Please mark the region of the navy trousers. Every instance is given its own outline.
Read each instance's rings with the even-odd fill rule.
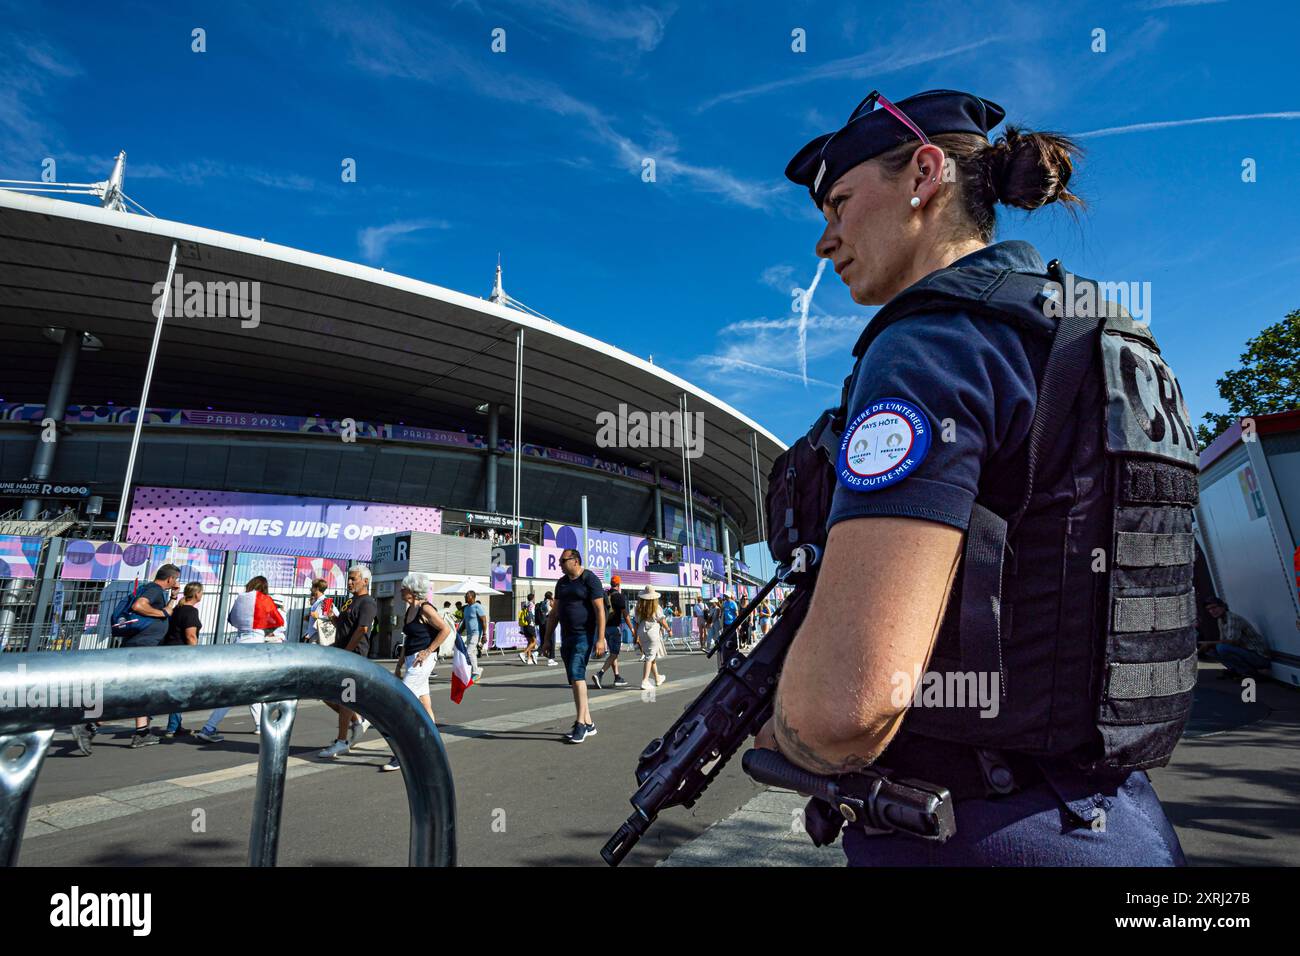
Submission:
[[[1145,772],[1136,771],[1105,786],[1076,775],[1041,783],[1003,797],[961,801],[955,805],[956,836],[942,844],[896,834],[870,835],[847,827],[841,835],[849,866],[1185,866],[1182,849]]]

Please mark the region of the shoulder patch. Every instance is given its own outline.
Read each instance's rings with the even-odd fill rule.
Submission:
[[[913,404],[897,398],[882,398],[870,403],[845,428],[837,461],[837,479],[842,486],[855,491],[871,491],[886,487],[905,478],[919,466],[928,452],[931,441],[931,429],[925,414]]]

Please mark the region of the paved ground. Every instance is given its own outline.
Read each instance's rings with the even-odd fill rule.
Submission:
[[[1238,682],[1218,679],[1224,671],[1218,664],[1202,664],[1193,716],[1169,766],[1151,771],[1153,783],[1178,834],[1190,866],[1297,866],[1300,860],[1300,690],[1271,682],[1259,683],[1253,701]],[[816,849],[800,831],[799,815],[806,799],[785,791],[768,791],[674,852],[660,865],[742,865],[815,866],[842,865],[843,858],[838,846]]]
[[[573,721],[571,696],[560,668],[529,667],[494,656],[486,665],[485,681],[471,689],[460,706],[449,703],[446,666],[435,680],[433,699],[456,781],[459,863],[470,865],[602,865],[598,850],[629,814],[636,757],[649,741],[660,734],[711,678],[715,664],[697,655],[674,655],[663,668],[670,680],[646,699],[639,690],[593,691],[593,716],[600,733],[578,747],[562,742]],[[118,736],[100,734],[91,757],[79,756],[66,732],[57,735],[38,781],[21,858],[23,865],[189,864],[236,865],[246,861],[258,745],[246,707],[232,711],[222,729],[227,741],[219,746],[178,740],[135,751],[128,749],[129,723],[118,724]],[[373,730],[359,751],[334,761],[318,761],[314,753],[334,738],[334,716],[320,702],[302,702],[293,734],[280,853],[281,864],[405,864],[409,814],[401,774],[379,772],[390,751]],[[623,865],[654,864],[762,791],[736,764],[729,766],[695,809],[667,813]],[[206,713],[185,718],[197,730]],[[628,676],[639,684],[639,664]]]
[[[459,862],[468,865],[602,865],[597,851],[629,813],[636,757],[647,742],[663,731],[710,678],[714,664],[698,655],[674,655],[665,668],[671,679],[649,699],[638,690],[593,692],[593,709],[600,734],[578,747],[560,740],[572,723],[572,703],[561,672],[490,659],[485,680],[458,706],[448,703],[445,674],[436,679],[433,700],[456,780]],[[258,749],[250,715],[242,708],[226,718],[224,745],[177,741],[131,752],[128,723],[119,724],[117,736],[100,735],[91,757],[77,756],[68,735],[58,734],[37,784],[21,859],[24,865],[244,864],[246,857]],[[1295,797],[1300,780],[1300,691],[1261,683],[1258,702],[1243,702],[1238,684],[1216,680],[1218,665],[1204,665],[1195,715],[1171,765],[1151,774],[1192,864],[1294,864],[1300,860],[1300,820]],[[336,761],[319,761],[313,754],[334,736],[333,714],[317,702],[302,702],[294,732],[279,862],[289,865],[405,864],[409,815],[401,775],[378,772],[389,751],[373,730],[358,751]],[[758,787],[732,761],[695,809],[668,811],[623,865],[843,865],[838,847],[815,849],[800,831],[800,796]],[[197,729],[206,713],[185,720]]]

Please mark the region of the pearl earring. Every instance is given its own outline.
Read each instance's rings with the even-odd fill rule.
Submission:
[[[920,198],[915,196],[910,199],[910,204],[913,209],[919,208],[921,204]]]

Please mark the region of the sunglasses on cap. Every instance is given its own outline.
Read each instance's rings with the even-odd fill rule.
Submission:
[[[921,140],[922,144],[929,145],[930,141],[923,131],[900,109],[878,91],[873,89],[853,110],[841,130],[837,130],[822,146],[821,153],[824,158],[826,150],[842,130],[863,117],[871,114],[877,104],[883,109],[902,123]]]

